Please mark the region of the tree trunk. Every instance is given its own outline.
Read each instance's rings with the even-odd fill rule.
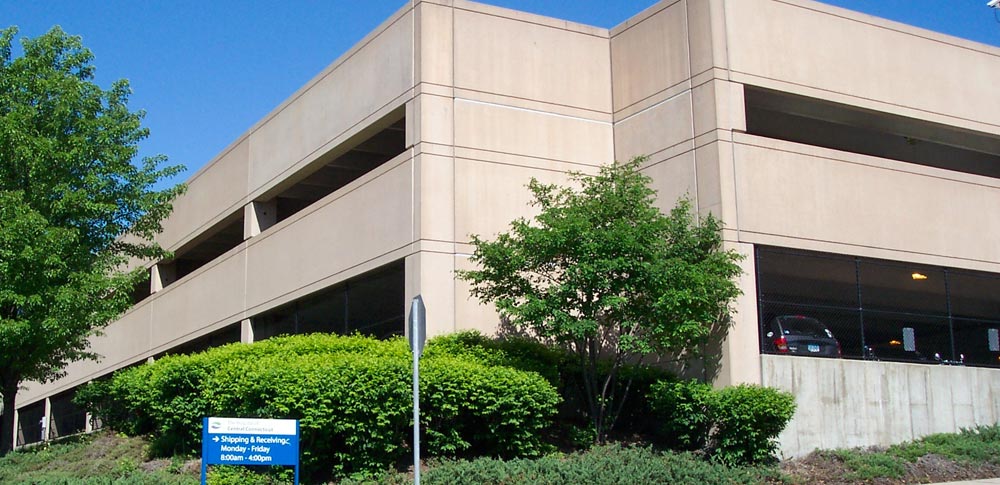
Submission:
[[[15,399],[19,383],[15,381],[10,383],[7,379],[3,379],[1,391],[3,403],[2,414],[0,417],[0,457],[13,450],[14,446],[14,427]]]

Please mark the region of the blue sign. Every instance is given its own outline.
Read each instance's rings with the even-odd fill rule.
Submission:
[[[208,417],[203,419],[202,448],[202,484],[206,483],[208,465],[286,465],[295,467],[295,483],[298,484],[299,446],[299,428],[297,420],[283,419],[257,419]]]

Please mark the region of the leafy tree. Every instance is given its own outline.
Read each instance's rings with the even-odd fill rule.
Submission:
[[[128,110],[129,84],[123,79],[104,90],[94,83],[93,54],[76,38],[56,27],[38,38],[21,40],[23,55],[12,58],[12,42],[17,28],[0,29],[0,393],[3,401],[0,454],[11,450],[14,403],[20,384],[27,380],[43,382],[59,377],[67,362],[96,357],[88,349],[88,338],[130,306],[132,289],[145,278],[145,269],[124,270],[130,258],[145,259],[167,255],[152,239],[171,210],[171,202],[184,186],[155,190],[154,184],[183,170],[178,166],[163,167],[165,156],[147,157],[135,166],[138,142],[149,135],[141,123],[144,113]]]
[[[651,355],[697,351],[709,336],[710,328],[727,318],[731,302],[740,292],[733,279],[741,273],[738,253],[722,250],[721,223],[712,216],[699,218],[692,214],[690,201],[682,198],[667,216],[654,207],[655,192],[649,186],[650,179],[638,171],[642,157],[631,161],[602,167],[596,176],[571,175],[579,189],[542,184],[533,179],[528,186],[540,213],[531,221],[522,218],[512,222],[510,230],[491,242],[472,235],[475,250],[471,260],[482,269],[458,272],[459,277],[472,283],[471,294],[483,302],[492,302],[506,321],[540,339],[567,347],[580,360],[585,397],[598,442],[604,441],[622,408],[631,385],[629,377],[617,382],[624,363],[638,364]]]

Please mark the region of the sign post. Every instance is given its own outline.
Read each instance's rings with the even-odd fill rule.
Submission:
[[[297,420],[287,419],[254,419],[207,417],[203,419],[201,484],[205,485],[207,478],[207,467],[211,464],[236,465],[282,465],[294,467],[294,484],[299,485],[299,425]]]
[[[422,354],[426,338],[426,326],[425,307],[421,296],[417,295],[412,301],[408,320],[409,330],[409,343],[413,358],[413,418],[414,450],[414,485],[420,485],[420,444],[419,403],[419,359]]]

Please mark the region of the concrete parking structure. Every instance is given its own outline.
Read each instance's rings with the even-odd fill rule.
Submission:
[[[806,0],[663,0],[610,30],[459,0],[412,0],[193,175],[158,240],[175,258],[134,264],[150,269],[149,287],[136,288],[135,306],[92,341],[101,361],[73,363],[60,381],[30,385],[18,395],[19,444],[86,428],[68,401],[75,387],[160,356],[286,333],[358,331],[383,336],[403,333],[406,301],[420,293],[426,302],[430,336],[466,329],[493,331],[499,319],[493,309],[468,298],[468,285],[455,279],[454,270],[469,268],[470,234],[491,238],[517,217],[532,215],[526,182],[565,183],[568,171],[594,172],[600,164],[647,155],[643,171],[651,177],[664,211],[685,194],[701,214],[713,213],[724,222],[726,247],[745,255],[733,326],[719,350],[718,386],[751,381],[793,391],[800,409],[781,441],[785,456],[801,455],[817,448],[887,444],[927,434],[1000,421],[1000,220],[990,212],[1000,205],[1000,49]],[[784,354],[768,346],[767,324],[773,317],[796,315],[820,320],[842,346],[839,359]],[[59,423],[42,434],[34,423]]]

